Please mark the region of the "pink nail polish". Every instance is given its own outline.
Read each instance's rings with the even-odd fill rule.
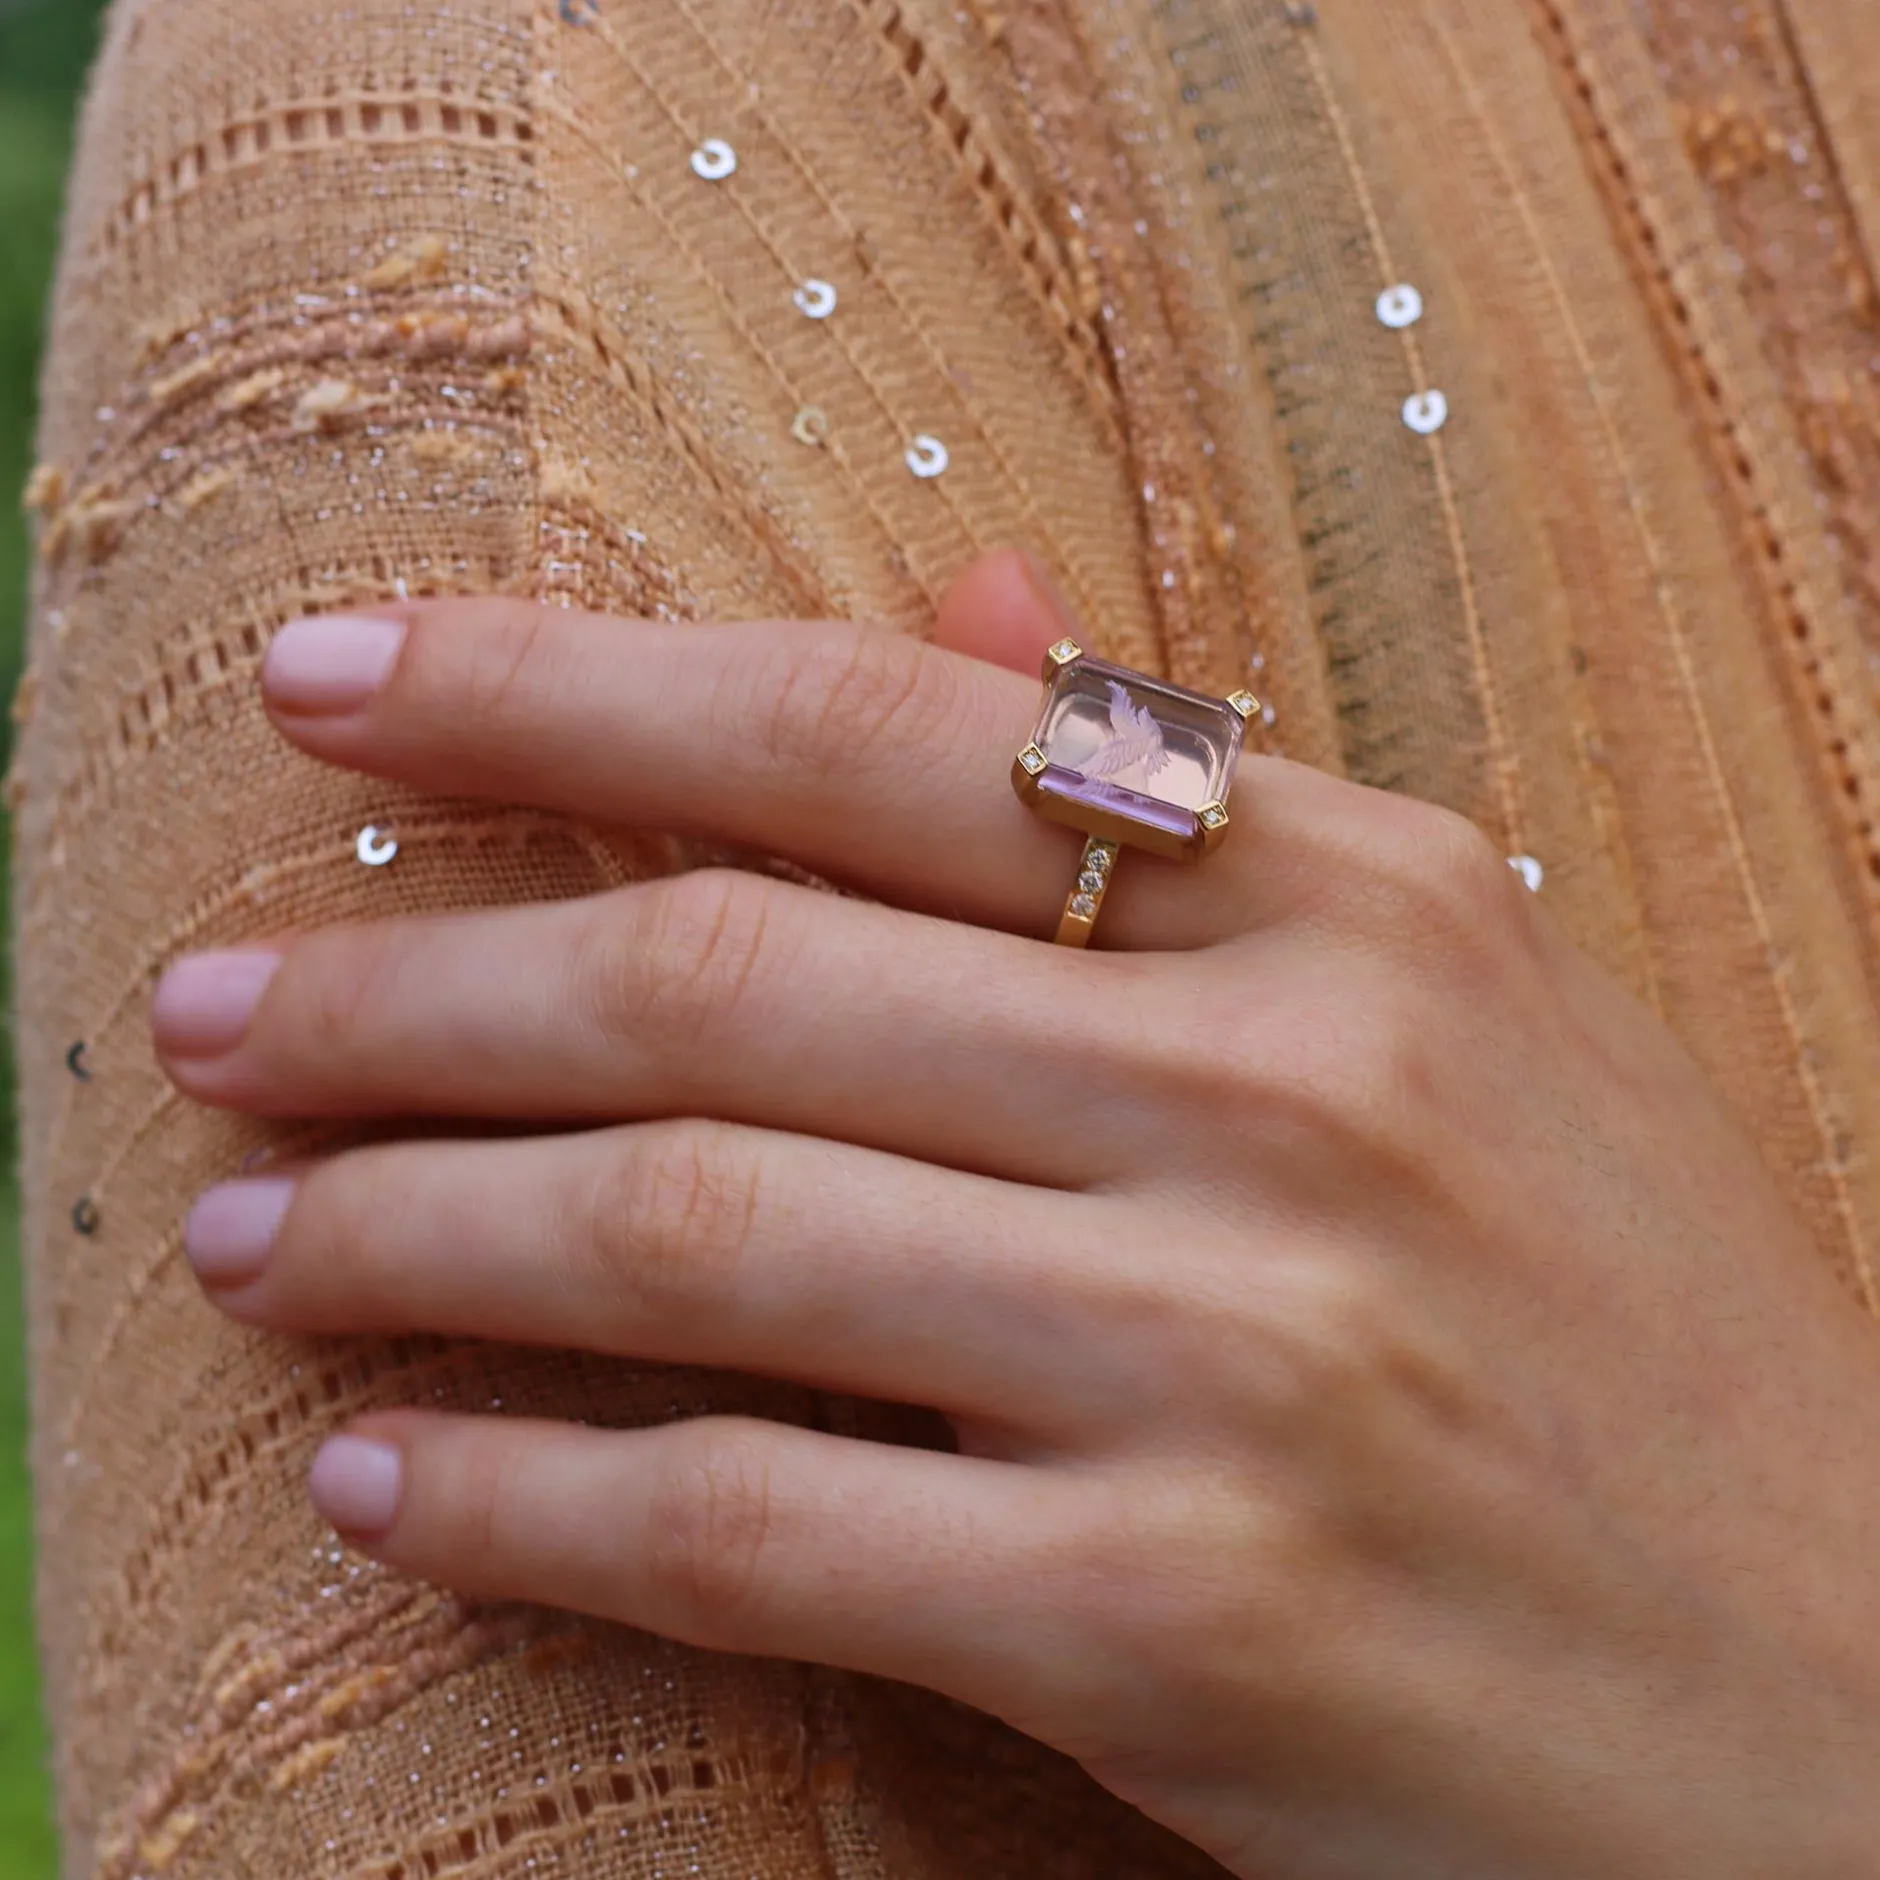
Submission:
[[[312,715],[339,715],[359,709],[379,690],[393,669],[407,634],[403,624],[393,620],[354,616],[324,616],[293,621],[276,633],[263,668],[263,690],[270,703],[285,712]]]
[[[367,1540],[383,1536],[397,1518],[402,1493],[404,1468],[401,1452],[391,1444],[342,1434],[327,1441],[317,1455],[308,1483],[316,1511],[342,1535]]]
[[[152,1023],[159,1050],[176,1057],[216,1057],[236,1047],[245,1035],[255,1008],[282,961],[280,954],[259,950],[232,950],[187,957],[169,970],[159,985],[153,1002]]]
[[[187,1221],[184,1237],[185,1252],[199,1280],[209,1288],[226,1288],[245,1284],[259,1276],[266,1265],[298,1183],[281,1177],[230,1182],[209,1190],[198,1200]]]

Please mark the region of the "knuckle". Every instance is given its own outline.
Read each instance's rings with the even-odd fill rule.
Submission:
[[[269,1261],[266,1278],[303,1291],[312,1286],[347,1300],[355,1309],[371,1310],[377,1290],[378,1248],[398,1242],[402,1185],[375,1180],[375,1151],[358,1149],[314,1166],[298,1181]]]
[[[707,1023],[736,1023],[738,1013],[758,979],[769,954],[775,895],[763,879],[731,869],[706,869],[677,878],[652,897],[648,954],[653,965],[650,1019],[676,1023],[688,1038]]]
[[[1236,1370],[1254,1389],[1264,1424],[1308,1433],[1323,1427],[1328,1414],[1350,1425],[1397,1368],[1394,1356],[1403,1320],[1372,1275],[1333,1259],[1301,1259],[1271,1278],[1254,1331],[1258,1362]]]
[[[1255,1137],[1267,1154],[1279,1157],[1303,1193],[1329,1193],[1353,1166],[1368,1168],[1372,1193],[1390,1192],[1408,1201],[1428,1196],[1432,1170],[1451,1165],[1440,1138],[1454,1114],[1453,1076],[1444,1056],[1456,1036],[1440,998],[1409,973],[1373,965],[1341,975],[1337,1010],[1278,1016],[1257,1063],[1250,1052],[1242,1092],[1217,1110],[1232,1130]]]
[[[653,1491],[650,1502],[648,1572],[655,1598],[688,1628],[716,1633],[744,1616],[755,1603],[773,1536],[775,1512],[769,1459],[758,1439],[743,1431],[695,1427],[680,1436],[675,1457]]]
[[[1246,1564],[1268,1559],[1277,1522],[1274,1499],[1248,1497],[1240,1470],[1215,1463],[1202,1465],[1182,1479],[1131,1480],[1129,1505],[1104,1508],[1105,1524],[1115,1537],[1098,1541],[1113,1621],[1127,1627],[1133,1600],[1139,1630],[1199,1637],[1231,1630],[1247,1601]]]
[[[905,753],[910,728],[916,734],[924,724],[945,721],[944,702],[935,700],[934,689],[941,681],[941,664],[923,643],[878,629],[856,627],[789,650],[759,718],[758,734],[763,755],[772,762],[819,776],[852,771],[879,748]]]
[[[762,1177],[756,1158],[736,1150],[733,1132],[722,1125],[688,1123],[646,1126],[605,1163],[592,1196],[587,1236],[607,1295],[626,1302],[633,1313],[671,1328],[719,1316],[734,1297],[754,1233]]]
[[[1439,892],[1469,916],[1513,903],[1512,874],[1505,858],[1478,827],[1464,817],[1440,809],[1429,814],[1424,842],[1427,850],[1426,871]]]
[[[1390,826],[1390,840],[1378,866],[1399,917],[1398,931],[1415,944],[1474,952],[1482,941],[1509,928],[1518,905],[1515,880],[1506,859],[1474,823],[1453,812],[1425,804],[1408,804]]]
[[[457,1436],[457,1452],[445,1489],[451,1511],[451,1552],[454,1558],[478,1565],[499,1567],[515,1550],[512,1543],[516,1535],[515,1511],[520,1505],[527,1454],[518,1436],[493,1422]]]
[[[701,869],[631,893],[632,918],[620,918],[620,902],[603,909],[581,946],[587,1002],[604,1036],[687,1060],[715,1035],[735,1026],[770,958],[775,898],[765,880],[734,869]]]
[[[507,609],[484,630],[454,637],[457,649],[453,682],[449,687],[450,705],[465,732],[493,731],[514,720],[518,698],[543,677],[551,646],[548,616],[538,608]]]
[[[1401,1119],[1434,1096],[1441,1082],[1439,1058],[1445,1039],[1453,1038],[1442,998],[1415,975],[1376,965],[1349,977],[1347,1007],[1318,1034],[1307,1067],[1307,1083],[1321,1132],[1346,1149],[1375,1151],[1381,1126]]]
[[[293,951],[281,975],[284,994],[278,1009],[290,1012],[313,1060],[326,1063],[351,1057],[382,1014],[399,1009],[401,982],[411,951],[403,928],[389,923],[361,926],[314,938]]]

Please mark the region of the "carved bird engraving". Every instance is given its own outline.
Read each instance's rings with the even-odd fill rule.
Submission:
[[[1137,705],[1118,682],[1111,680],[1108,685],[1111,703],[1109,737],[1078,767],[1083,775],[1091,779],[1112,780],[1139,766],[1145,778],[1154,778],[1170,760],[1161,728],[1146,708]]]

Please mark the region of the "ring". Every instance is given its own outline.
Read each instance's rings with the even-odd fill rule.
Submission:
[[[1228,798],[1249,722],[1263,710],[1259,698],[1244,689],[1223,700],[1091,657],[1068,637],[1054,645],[1044,658],[1044,700],[1030,741],[1017,757],[1011,777],[1019,798],[1045,819],[1084,833],[1086,846],[1055,937],[1059,945],[1087,947],[1123,845],[1194,862],[1218,848],[1229,827]]]

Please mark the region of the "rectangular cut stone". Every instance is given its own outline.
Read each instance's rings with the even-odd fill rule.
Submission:
[[[1143,845],[1167,852],[1198,852],[1203,830],[1197,813],[1206,805],[1227,800],[1242,745],[1244,721],[1226,702],[1086,656],[1057,671],[1050,680],[1032,742],[1046,755],[1047,767],[1036,777],[1038,795],[1059,807],[1055,820],[1076,822],[1079,809],[1093,812],[1103,826],[1092,831],[1130,841],[1118,822],[1141,831]]]
[[[1165,832],[1191,844],[1201,832],[1196,811],[1181,809],[1100,779],[1090,779],[1063,766],[1051,765],[1037,779],[1039,793],[1061,801],[1118,814],[1144,826]]]

